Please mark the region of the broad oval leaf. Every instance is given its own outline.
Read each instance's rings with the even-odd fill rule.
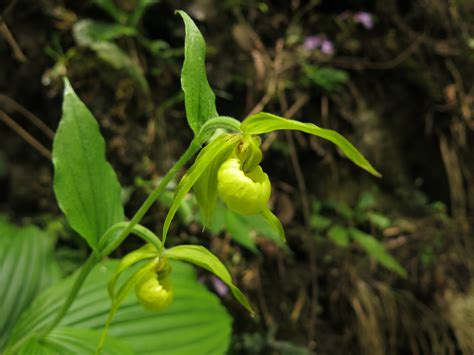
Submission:
[[[197,27],[191,18],[183,11],[177,11],[181,16],[184,22],[186,35],[185,38],[185,55],[181,76],[181,83],[185,98],[185,106],[187,119],[188,123],[195,135],[199,132],[200,127],[210,118],[218,116],[215,104],[215,96],[208,82],[207,78],[205,65],[206,47],[205,40]]]
[[[93,249],[97,249],[99,239],[106,230],[114,224],[124,220],[124,214],[120,196],[121,187],[114,170],[106,160],[104,140],[100,133],[98,123],[82,101],[78,98],[67,79],[65,79],[63,114],[53,143],[54,185],[54,189],[58,203],[72,228],[78,232],[88,243]]]
[[[60,277],[60,271],[53,257],[53,241],[51,237],[34,226],[18,227],[12,225],[5,221],[0,221],[0,353],[7,340],[17,319],[41,291]]]
[[[211,272],[220,279],[228,286],[229,286],[234,296],[251,314],[255,313],[245,295],[233,284],[232,279],[228,271],[222,262],[213,254],[209,250],[202,246],[196,245],[180,245],[166,250],[166,254],[169,258],[188,262],[201,267]]]
[[[18,350],[18,355],[29,355],[33,354],[37,355],[66,354],[94,354],[96,349],[96,345],[99,341],[100,331],[87,329],[73,328],[64,327],[55,329],[43,338],[41,337],[35,337],[30,339],[21,346]],[[101,354],[104,355],[130,355],[134,353],[128,344],[112,337],[109,337]]]
[[[385,267],[390,270],[394,271],[402,277],[406,278],[407,274],[406,270],[399,264],[397,260],[392,257],[386,250],[383,244],[381,243],[371,235],[363,232],[355,228],[351,228],[349,232],[351,236],[366,252],[366,253],[372,257]]]
[[[335,131],[321,128],[311,123],[305,123],[293,120],[286,119],[275,115],[263,112],[247,117],[242,123],[241,126],[242,131],[251,134],[260,134],[278,130],[297,130],[317,136],[332,142],[340,148],[347,157],[355,164],[377,177],[381,177],[381,175],[347,139]]]
[[[172,261],[172,276],[175,298],[173,304],[166,310],[159,313],[145,310],[137,301],[135,295],[131,293],[118,311],[108,330],[111,337],[126,342],[136,354],[163,354],[176,355],[200,353],[224,354],[229,346],[231,334],[231,318],[217,297],[197,281],[195,271],[192,266]],[[92,271],[71,308],[61,322],[58,329],[65,327],[98,330],[103,328],[111,305],[107,292],[107,283],[117,266],[117,262],[110,260],[99,264]],[[74,279],[71,277],[47,290],[38,297],[22,316],[9,339],[10,346],[23,340],[25,335],[38,330],[50,323],[60,309]]]

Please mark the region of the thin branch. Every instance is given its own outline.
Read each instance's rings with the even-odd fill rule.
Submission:
[[[54,135],[54,131],[50,128],[37,116],[20,104],[14,100],[7,96],[0,93],[0,103],[3,103],[5,105],[4,110],[9,111],[7,108],[10,105],[13,110],[17,111],[29,120],[49,138],[53,139]]]
[[[5,8],[1,14],[0,17],[0,21],[4,21],[4,20],[13,9],[15,6],[17,2],[17,0],[12,0]]]
[[[298,98],[292,105],[285,113],[285,117],[291,117],[295,115],[308,101],[310,97],[308,96],[310,95],[303,95],[298,97]],[[276,131],[268,134],[264,141],[262,143],[261,148],[264,152],[268,150],[270,146],[278,136],[278,131]]]
[[[257,291],[257,295],[262,316],[263,319],[267,328],[271,328],[275,326],[275,322],[272,316],[268,310],[266,299],[263,288],[261,275],[259,269],[260,271],[260,267],[257,267],[256,270]]]
[[[37,140],[17,123],[9,116],[4,112],[0,110],[0,121],[4,122],[8,126],[43,156],[48,159],[52,161],[52,156],[50,151]]]
[[[379,62],[371,62],[367,60],[363,60],[357,61],[356,59],[352,58],[346,60],[342,59],[335,59],[333,62],[334,65],[341,68],[359,70],[368,69],[381,70],[385,70],[394,68],[401,64],[405,60],[413,53],[424,38],[423,34],[417,37],[407,48],[395,57],[387,61]]]
[[[310,226],[310,220],[311,216],[310,205],[305,179],[297,153],[297,152],[292,131],[285,130],[285,135],[289,146],[290,156],[298,187],[300,194],[305,225],[306,229],[304,234],[307,244],[308,242],[311,281],[310,318],[308,332],[308,346],[311,347],[314,342],[315,334],[316,311],[318,304],[318,291],[316,265],[316,256],[311,237],[307,232]],[[290,119],[308,101],[309,96],[302,96],[288,109],[285,104],[286,100],[283,100],[284,92],[282,92],[280,98],[280,104],[284,112],[284,116]]]
[[[0,34],[2,34],[5,39],[9,44],[13,51],[14,57],[19,61],[23,63],[27,62],[27,59],[20,47],[17,43],[14,37],[8,28],[5,22],[2,21],[0,24]]]
[[[283,61],[283,57],[284,41],[278,40],[275,47],[275,57],[271,65],[272,67],[272,72],[269,77],[266,92],[261,99],[248,114],[247,116],[250,116],[263,110],[264,108],[270,101],[277,90]]]

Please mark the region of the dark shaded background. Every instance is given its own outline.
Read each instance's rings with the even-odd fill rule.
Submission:
[[[126,71],[114,69],[88,49],[77,45],[71,33],[75,22],[84,18],[111,22],[109,15],[91,1],[1,1],[0,72],[0,211],[18,222],[33,222],[58,233],[58,253],[72,270],[86,254],[85,246],[67,227],[57,228],[58,221],[64,224],[52,192],[51,136],[61,116],[62,86],[61,75],[67,74],[78,94],[95,115],[107,140],[108,156],[128,194],[127,215],[131,216],[147,195],[143,183],[162,176],[191,141],[192,133],[186,123],[179,79],[184,32],[180,18],[173,15],[175,9],[183,9],[193,16],[207,41],[208,79],[216,92],[218,112],[241,119],[258,109],[335,129],[350,139],[384,176],[380,181],[354,166],[329,143],[297,133],[280,133],[263,138],[264,166],[273,183],[272,206],[285,225],[291,252],[283,251],[261,236],[255,236],[261,254],[255,255],[236,244],[228,234],[201,234],[198,224],[175,224],[173,243],[196,241],[210,246],[233,271],[234,276],[259,310],[259,316],[251,320],[231,299],[223,298],[236,320],[232,353],[294,353],[308,351],[324,354],[472,353],[474,349],[474,290],[471,286],[473,243],[474,181],[473,140],[474,2],[458,0],[376,1],[214,1],[161,1],[148,8],[138,28],[145,38],[164,41],[168,46],[154,55],[135,39],[121,38],[115,41],[144,71],[152,94],[147,98]],[[330,240],[320,218],[341,226],[358,228],[376,236],[408,271],[407,280],[375,264],[356,244],[342,247]],[[310,78],[306,68],[328,68],[343,71],[349,79],[331,89]],[[157,204],[143,223],[159,231],[167,207]],[[331,54],[304,45],[309,36],[318,36],[333,43]],[[370,29],[353,20],[355,14],[367,11],[374,23]],[[115,1],[122,9],[134,9],[134,0]],[[365,215],[380,215],[389,223],[382,226]],[[370,212],[359,206],[369,198]],[[131,240],[122,253],[137,244]]]

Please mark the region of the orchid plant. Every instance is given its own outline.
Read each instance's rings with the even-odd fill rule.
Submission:
[[[43,335],[48,334],[59,324],[70,308],[90,272],[101,259],[111,254],[131,233],[141,238],[147,243],[123,257],[107,285],[112,305],[96,353],[102,352],[107,335],[107,330],[117,312],[129,293],[134,290],[139,301],[145,308],[157,312],[164,310],[172,304],[174,296],[172,259],[187,262],[203,268],[214,274],[228,286],[234,296],[250,313],[254,312],[248,299],[234,284],[230,274],[222,262],[205,247],[198,245],[183,245],[167,248],[166,243],[171,223],[182,201],[192,188],[204,216],[204,224],[209,225],[217,199],[221,198],[230,210],[243,215],[261,215],[284,241],[285,233],[279,220],[266,206],[271,194],[271,183],[269,177],[261,168],[262,154],[259,135],[278,130],[298,130],[327,140],[338,146],[351,161],[374,176],[381,176],[350,142],[337,132],[319,127],[311,123],[305,123],[262,112],[255,114],[241,121],[217,113],[214,94],[208,82],[205,69],[205,41],[192,19],[184,11],[177,11],[184,21],[186,31],[185,44],[185,57],[180,81],[184,92],[187,122],[194,133],[194,138],[184,153],[148,197],[130,221],[126,221],[120,197],[121,188],[115,173],[105,157],[105,142],[100,134],[98,125],[92,114],[76,95],[69,81],[65,79],[63,114],[53,145],[54,189],[59,205],[71,227],[87,241],[92,250],[89,258],[78,273],[63,306],[52,321],[39,332]],[[172,203],[163,225],[160,237],[139,222],[163,192],[168,184],[185,165],[197,153],[195,161],[177,185]]]
[[[173,295],[168,258],[189,262],[206,269],[213,273],[229,286],[236,299],[253,315],[253,311],[248,300],[232,282],[230,275],[218,258],[203,246],[193,245],[180,245],[166,250],[165,245],[170,225],[182,201],[192,188],[204,216],[204,226],[209,225],[217,198],[221,198],[229,209],[243,215],[261,214],[284,242],[286,239],[284,230],[278,218],[266,207],[271,194],[271,185],[269,177],[261,168],[262,154],[259,135],[279,130],[297,130],[323,138],[337,145],[350,160],[373,175],[381,176],[374,168],[350,142],[337,132],[319,127],[311,123],[304,123],[283,118],[269,113],[261,112],[246,118],[241,122],[231,117],[218,115],[215,104],[215,96],[208,82],[205,70],[205,41],[197,26],[185,12],[178,11],[184,21],[186,28],[185,57],[181,80],[185,98],[187,121],[196,136],[184,156],[186,160],[199,151],[198,155],[194,163],[180,181],[176,189],[172,204],[164,222],[161,241],[154,235],[149,244],[129,254],[124,258],[109,285],[109,290],[113,303],[107,327],[126,292],[134,285],[138,298],[147,309],[160,310],[167,307],[172,301]],[[130,266],[142,260],[150,261],[127,280],[128,286],[115,293],[115,285],[120,274]]]

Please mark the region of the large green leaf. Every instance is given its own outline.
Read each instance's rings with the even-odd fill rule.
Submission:
[[[381,243],[371,235],[363,232],[355,228],[351,228],[349,232],[351,236],[367,253],[381,264],[387,268],[397,273],[403,277],[407,277],[407,273],[405,269],[399,264],[397,260],[392,257],[385,249],[382,243]]]
[[[224,354],[229,346],[231,331],[231,318],[217,297],[196,280],[196,274],[192,266],[177,262],[172,262],[172,276],[175,298],[173,304],[166,310],[159,313],[145,310],[138,303],[135,296],[132,292],[117,313],[109,329],[109,334],[113,337],[129,344],[136,354]],[[110,306],[110,301],[107,291],[107,283],[117,266],[117,262],[107,261],[98,265],[89,276],[71,308],[60,324],[60,328],[67,327],[101,330],[104,325]],[[29,333],[40,329],[50,323],[60,308],[72,283],[72,277],[42,293],[22,316],[9,339],[9,345],[19,342]]]
[[[183,91],[185,95],[185,105],[188,124],[196,135],[200,128],[208,119],[218,116],[215,104],[215,96],[208,82],[206,72],[205,64],[206,46],[204,38],[191,18],[184,11],[177,11],[181,16],[185,24],[186,33],[185,42],[185,57],[182,69],[181,78],[181,83]]]
[[[91,354],[95,353],[96,347],[100,337],[100,331],[87,329],[73,328],[64,327],[55,329],[49,333],[46,337],[33,337],[23,344],[18,350],[18,355],[29,355],[33,354],[37,355],[66,354]],[[127,343],[109,336],[102,352],[103,355],[124,355],[135,354]]]
[[[92,248],[96,249],[98,240],[107,229],[114,224],[124,220],[124,214],[120,196],[121,186],[113,169],[106,159],[105,152],[105,142],[99,131],[99,125],[91,113],[74,92],[68,80],[66,78],[64,91],[63,114],[53,143],[54,189],[59,206],[64,213],[71,227],[84,237]]]
[[[241,127],[242,131],[251,134],[260,134],[278,130],[297,130],[317,136],[332,142],[339,147],[352,162],[375,176],[380,177],[380,174],[349,141],[340,134],[332,130],[321,128],[311,123],[305,123],[293,120],[286,119],[269,113],[261,112],[247,118],[242,122]]]
[[[229,156],[232,151],[238,143],[240,138],[238,135],[222,134],[208,145],[202,149],[195,162],[182,179],[176,188],[174,200],[166,217],[163,227],[162,237],[164,242],[172,220],[181,202],[186,195],[201,175],[214,161],[219,160],[223,156]]]
[[[18,228],[3,220],[0,223],[0,353],[10,334],[13,326],[24,309],[28,307],[39,292],[59,278],[60,274],[59,269],[53,258],[53,241],[50,236],[33,226]]]
[[[252,314],[255,314],[250,304],[244,294],[233,284],[231,276],[222,262],[213,254],[209,250],[202,246],[196,245],[180,245],[166,250],[166,254],[170,258],[189,262],[199,266],[211,272],[229,286],[235,298]]]

